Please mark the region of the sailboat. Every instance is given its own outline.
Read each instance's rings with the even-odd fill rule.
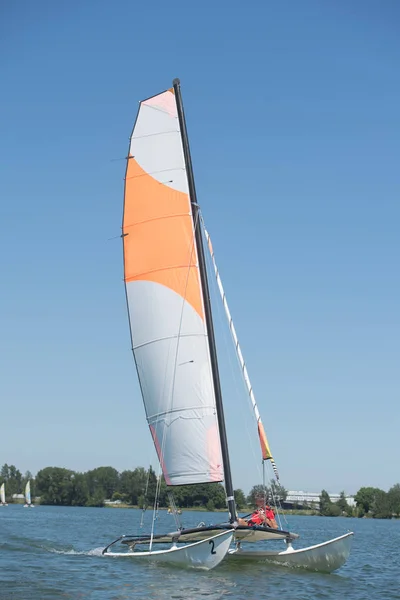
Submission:
[[[24,507],[28,507],[33,508],[34,506],[31,501],[31,497],[30,480],[27,481],[25,488],[25,499],[26,503],[25,503]]]
[[[172,88],[141,102],[131,137],[126,168],[122,232],[124,264],[124,278],[132,347],[148,424],[166,483],[170,486],[220,482],[225,478],[228,501],[233,512],[234,503],[214,336],[207,283],[204,252],[179,81],[175,80]],[[172,562],[205,569],[214,568],[223,560],[233,539],[234,527],[229,523],[194,540],[183,539],[179,530],[163,540],[154,531],[155,518],[149,536],[122,536],[103,549],[103,556],[131,557],[137,560]],[[114,552],[112,546],[121,539],[127,551]],[[153,550],[155,542],[171,544],[167,549]],[[145,551],[138,551],[136,546],[149,545]]]
[[[352,532],[316,546],[294,550],[292,544],[299,534],[268,527],[239,525],[233,488],[206,262],[204,238],[208,243],[221,296],[256,419],[263,463],[269,460],[277,473],[225,297],[208,233],[205,229],[197,199],[179,79],[175,79],[172,88],[140,102],[138,113],[130,140],[126,171],[122,231],[125,287],[132,347],[147,420],[165,481],[170,486],[224,481],[229,517],[227,522],[190,528],[177,527],[174,531],[156,534],[153,527],[149,535],[123,535],[112,542],[103,551],[104,556],[129,556],[168,561],[180,549],[180,563],[212,568],[225,558],[270,561],[329,572],[340,567],[349,556]],[[244,551],[241,542],[259,542],[267,540],[282,540],[287,544],[283,551]],[[172,544],[167,550],[153,551],[153,544]],[[112,547],[119,542],[126,546],[125,552],[115,552]],[[148,552],[137,551],[144,543],[149,545]],[[206,552],[217,552],[212,563]],[[202,555],[194,560],[190,557],[195,551]],[[233,538],[237,547],[229,548]]]
[[[5,489],[5,484],[4,481],[0,487],[0,506],[8,506],[7,502],[6,504]]]

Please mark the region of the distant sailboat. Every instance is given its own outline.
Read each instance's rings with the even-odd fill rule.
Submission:
[[[25,497],[26,505],[25,503],[24,507],[34,507],[34,506],[31,502],[31,497],[30,480],[29,480],[26,485],[25,490]]]
[[[3,483],[0,488],[0,506],[8,506],[7,502],[6,504],[5,491],[5,483]]]

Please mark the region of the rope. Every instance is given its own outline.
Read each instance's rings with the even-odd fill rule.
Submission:
[[[231,333],[242,373],[252,405],[259,430],[260,441],[264,460],[270,460],[273,468],[276,479],[279,481],[279,473],[269,448],[262,423],[261,418],[247,370],[247,368],[243,357],[236,332],[230,312],[225,293],[217,266],[210,236],[205,226],[203,218],[201,217],[204,233],[206,238],[213,264],[215,275]],[[263,441],[261,444],[261,437]],[[265,434],[262,436],[261,433]]]
[[[261,478],[262,473],[256,452],[254,442],[254,425],[252,421],[250,428],[249,414],[244,405],[240,400],[241,395],[237,386],[233,384],[233,385],[237,399],[239,400],[237,404],[240,408],[242,418],[245,425],[245,428],[249,443],[249,445],[254,460],[253,463],[257,465],[258,476]],[[231,341],[228,342],[228,337],[226,327],[223,327],[223,337],[225,348],[225,356],[227,356],[233,382],[237,379],[237,370],[233,364],[231,354]],[[216,302],[218,319],[219,323],[226,325],[226,318],[222,311],[220,302]],[[217,288],[217,282],[215,278],[211,278],[210,288],[215,293]],[[208,268],[213,265],[210,253],[206,254],[206,259]],[[240,377],[240,386],[244,386],[245,391],[248,392],[244,381],[242,377]],[[237,353],[235,353],[236,360],[238,361]],[[219,290],[216,294],[218,297]]]

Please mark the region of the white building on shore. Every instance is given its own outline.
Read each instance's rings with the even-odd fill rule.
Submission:
[[[287,497],[284,504],[289,505],[301,507],[306,506],[314,506],[315,508],[319,507],[319,502],[320,492],[295,491],[291,490],[287,493]],[[340,498],[340,493],[328,493],[330,498],[332,502],[337,502]],[[349,496],[345,496],[347,504],[351,507],[355,506],[354,496]]]

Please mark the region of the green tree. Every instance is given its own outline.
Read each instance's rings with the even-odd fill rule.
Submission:
[[[388,495],[385,491],[378,489],[375,493],[371,511],[373,518],[387,519],[392,517],[392,511],[390,505],[390,499]]]
[[[201,484],[182,486],[177,486],[173,488],[173,496],[177,506],[189,508],[192,507],[203,507],[207,506],[208,502],[212,501],[215,509],[226,508],[226,495],[224,487],[219,483],[213,483],[209,484]],[[167,491],[171,494],[171,489]]]
[[[172,492],[176,502],[177,506],[188,508],[193,506],[193,499],[194,489],[198,486],[177,486],[168,491]]]
[[[42,504],[61,505],[71,505],[72,503],[74,487],[73,483],[73,479],[76,474],[72,471],[67,469],[55,467],[48,467],[38,472],[36,478],[36,492],[40,495]]]
[[[8,466],[6,463],[2,468],[1,475],[3,480],[7,485],[7,496],[11,496],[14,494],[21,493],[23,490],[22,479],[22,475],[20,471],[13,465]]]
[[[236,489],[238,490],[234,490],[234,496],[236,505],[238,510],[240,510],[246,508],[247,506],[245,495],[241,489]]]
[[[383,491],[378,488],[370,487],[361,487],[357,493],[354,498],[357,506],[359,516],[363,516],[365,514],[369,514],[375,504],[375,498],[378,492]]]
[[[137,506],[139,503],[139,497],[143,497],[146,505],[151,504],[154,502],[157,481],[156,476],[151,467],[148,471],[141,467],[136,469],[133,471],[127,470],[122,472],[120,478],[119,491],[124,494],[130,503]]]
[[[269,493],[270,497],[270,501],[274,506],[279,506],[286,500],[288,493],[286,489],[279,483],[275,480],[271,480],[270,485]]]
[[[388,495],[388,501],[390,509],[392,514],[396,515],[398,518],[400,515],[400,484],[398,483],[391,487],[388,492],[387,497]]]
[[[207,485],[210,489],[210,499],[214,504],[217,509],[222,509],[227,507],[226,494],[224,487],[219,483],[214,483]]]
[[[93,507],[103,507],[104,505],[104,494],[103,492],[99,487],[94,493],[93,495],[89,497],[87,501],[86,506]]]
[[[114,491],[118,491],[120,481],[118,472],[115,468],[107,466],[108,467],[99,467],[89,471],[85,474],[90,496],[94,496],[97,492],[102,495],[103,499],[110,499]]]
[[[150,464],[148,471],[141,469],[144,473],[144,477],[147,483],[147,491],[146,498],[150,498],[153,501],[155,497],[157,486],[157,477],[155,471]],[[145,488],[142,489],[145,491]]]
[[[71,506],[86,506],[88,502],[89,498],[89,491],[87,481],[85,474],[80,473],[76,473],[71,475]]]
[[[116,501],[118,500],[125,503],[126,499],[125,495],[119,492],[114,492],[111,499],[112,501]]]
[[[209,484],[198,484],[190,487],[189,494],[189,501],[192,506],[206,506],[209,500],[211,500],[216,508],[224,508],[226,505],[226,496],[225,491],[222,485],[218,483],[213,483]]]
[[[322,490],[320,495],[319,502],[319,508],[321,516],[339,516],[341,513],[340,507],[332,502],[328,493],[326,490]]]
[[[352,513],[351,509],[347,502],[345,493],[343,490],[340,494],[340,497],[336,504],[342,513],[344,513],[347,515],[351,515]]]
[[[9,466],[6,464],[4,464],[1,469],[0,478],[1,476],[2,481],[7,482],[9,478]]]
[[[166,483],[163,476],[160,483],[159,496],[159,506],[164,507],[168,507],[169,505],[169,493],[170,493],[166,484]]]
[[[215,510],[215,506],[213,500],[209,499],[206,505],[207,510],[211,512]]]
[[[334,517],[341,516],[342,513],[340,508],[336,505],[338,504],[332,502],[328,510],[328,514],[325,516],[332,516]]]

